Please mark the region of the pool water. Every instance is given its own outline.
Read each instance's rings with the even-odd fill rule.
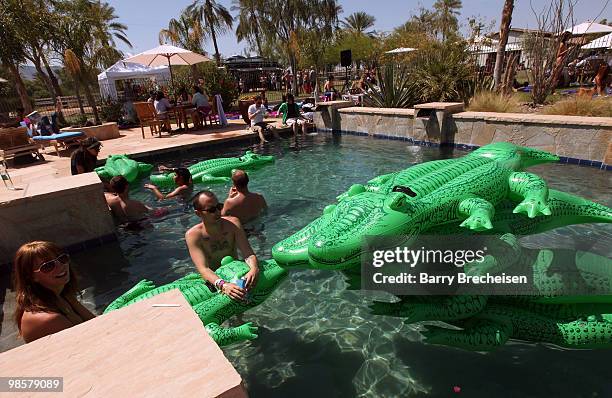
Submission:
[[[264,304],[230,321],[233,326],[250,321],[259,327],[259,339],[225,348],[226,355],[242,376],[251,397],[447,397],[451,396],[488,397],[612,397],[612,375],[609,365],[610,351],[580,351],[512,341],[494,353],[479,353],[423,344],[419,332],[423,324],[404,325],[401,319],[370,315],[368,305],[373,298],[393,299],[390,295],[348,291],[342,274],[330,271],[292,270],[289,277]],[[363,137],[319,134],[305,137],[296,144],[293,140],[276,141],[253,150],[277,156],[276,164],[251,173],[250,190],[264,194],[269,206],[269,212],[253,225],[257,231],[250,236],[251,245],[260,259],[269,258],[273,245],[319,216],[324,208],[353,183],[363,183],[375,176],[405,168],[412,164],[443,158],[464,156],[466,152],[414,146],[404,142],[372,139]],[[141,232],[121,231],[119,242],[80,256],[79,265],[85,288],[85,300],[101,312],[109,302],[143,278],[164,284],[195,270],[190,260],[184,240],[184,232],[199,221],[191,208],[169,200],[170,214]],[[577,194],[608,206],[612,205],[610,190],[611,173],[567,164],[534,166],[529,170],[544,177],[552,188]],[[567,227],[533,238],[536,244],[567,247],[569,241],[580,247],[610,256],[612,225],[597,224]],[[171,157],[154,159],[154,163],[170,166],[187,165],[215,157],[237,156],[252,148],[245,144],[219,149],[187,153],[184,160]],[[139,186],[132,189],[132,197],[160,207],[150,192]],[[210,186],[222,201],[226,197],[229,185]]]

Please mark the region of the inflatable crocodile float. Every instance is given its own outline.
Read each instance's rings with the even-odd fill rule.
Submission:
[[[255,288],[251,290],[247,301],[243,302],[232,300],[226,295],[211,290],[199,274],[193,273],[168,284],[156,288],[151,281],[142,280],[131,289],[115,300],[107,307],[104,313],[124,307],[138,301],[143,300],[173,289],[179,289],[199,317],[214,340],[221,346],[232,344],[237,342],[256,338],[257,328],[248,323],[237,327],[225,328],[220,325],[231,317],[242,313],[262,303],[276,288],[287,275],[286,271],[277,265],[274,260],[260,262],[260,274]],[[230,281],[239,279],[247,273],[249,269],[247,264],[228,256],[223,259],[220,268],[214,272],[221,278]]]
[[[535,175],[517,170],[539,163],[554,161],[556,156],[540,151],[504,143],[496,143],[481,148],[463,158],[424,163],[400,172],[374,179],[369,185],[354,185],[344,194],[339,196],[339,203],[325,208],[323,215],[293,235],[275,245],[272,254],[281,266],[306,266],[324,269],[348,269],[359,265],[363,237],[367,235],[382,236],[405,236],[405,240],[397,243],[408,246],[419,234],[482,233],[514,232],[524,234],[541,232],[564,225],[587,222],[612,222],[612,210],[575,196],[556,191],[552,197],[544,181]]]
[[[256,170],[268,164],[274,163],[276,157],[270,156],[258,155],[248,150],[242,157],[209,159],[188,167],[194,183],[207,183],[211,184],[220,183],[224,183],[229,181],[233,170],[237,169],[246,170]],[[162,174],[153,174],[150,178],[151,182],[161,188],[174,188],[175,184],[174,179],[175,173],[164,173]]]
[[[465,274],[476,275],[512,270],[517,274],[532,275],[533,288],[537,295],[521,296],[494,296],[474,295],[452,296],[403,296],[398,303],[374,302],[371,307],[373,314],[402,317],[407,324],[422,321],[442,321],[461,329],[453,329],[429,325],[423,334],[426,342],[480,351],[496,349],[510,339],[549,343],[568,348],[612,348],[612,259],[587,252],[565,249],[528,249],[520,246],[514,237],[508,234],[501,237],[511,249],[493,256],[487,255],[483,263],[466,265]]]
[[[105,166],[95,168],[95,172],[99,175],[101,179],[107,181],[116,176],[123,175],[129,183],[139,179],[148,176],[153,168],[153,165],[143,162],[139,162],[129,158],[127,155],[110,155],[106,160]]]

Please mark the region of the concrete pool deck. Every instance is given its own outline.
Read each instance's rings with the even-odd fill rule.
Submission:
[[[104,141],[99,156],[100,161],[112,154],[128,154],[136,158],[173,151],[183,150],[231,141],[245,139],[252,139],[257,140],[257,134],[247,129],[245,123],[241,120],[229,120],[229,125],[224,127],[209,126],[203,129],[171,134],[163,133],[161,138],[151,136],[148,128],[145,128],[145,137],[143,141],[140,128],[121,130],[121,137]],[[70,176],[70,152],[65,150],[60,153],[61,157],[57,157],[52,147],[47,147],[44,152],[45,161],[16,167],[10,162],[8,171],[14,184],[20,190],[10,191],[0,184],[0,203],[21,198],[27,195],[31,185],[41,181],[41,179],[58,178]],[[268,122],[275,122],[277,119],[272,119]]]

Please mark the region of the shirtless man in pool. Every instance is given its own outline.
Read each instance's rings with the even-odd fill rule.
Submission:
[[[211,191],[203,191],[195,195],[192,203],[194,207],[196,215],[201,218],[202,222],[189,229],[185,235],[187,245],[192,261],[204,279],[235,300],[243,300],[247,291],[255,286],[259,271],[257,259],[250,245],[239,220],[233,217],[221,217],[222,205]],[[242,289],[237,285],[221,279],[214,272],[220,265],[222,258],[229,255],[237,259],[237,252],[238,248],[251,269],[244,277],[246,281],[246,288]]]

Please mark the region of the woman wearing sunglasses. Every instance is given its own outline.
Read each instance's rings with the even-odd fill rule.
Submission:
[[[78,289],[76,278],[71,268],[69,255],[65,253],[54,243],[43,241],[35,241],[23,245],[18,249],[14,261],[14,287],[16,291],[16,302],[15,319],[21,335],[26,343],[71,327],[95,317],[92,313],[77,300]]]

